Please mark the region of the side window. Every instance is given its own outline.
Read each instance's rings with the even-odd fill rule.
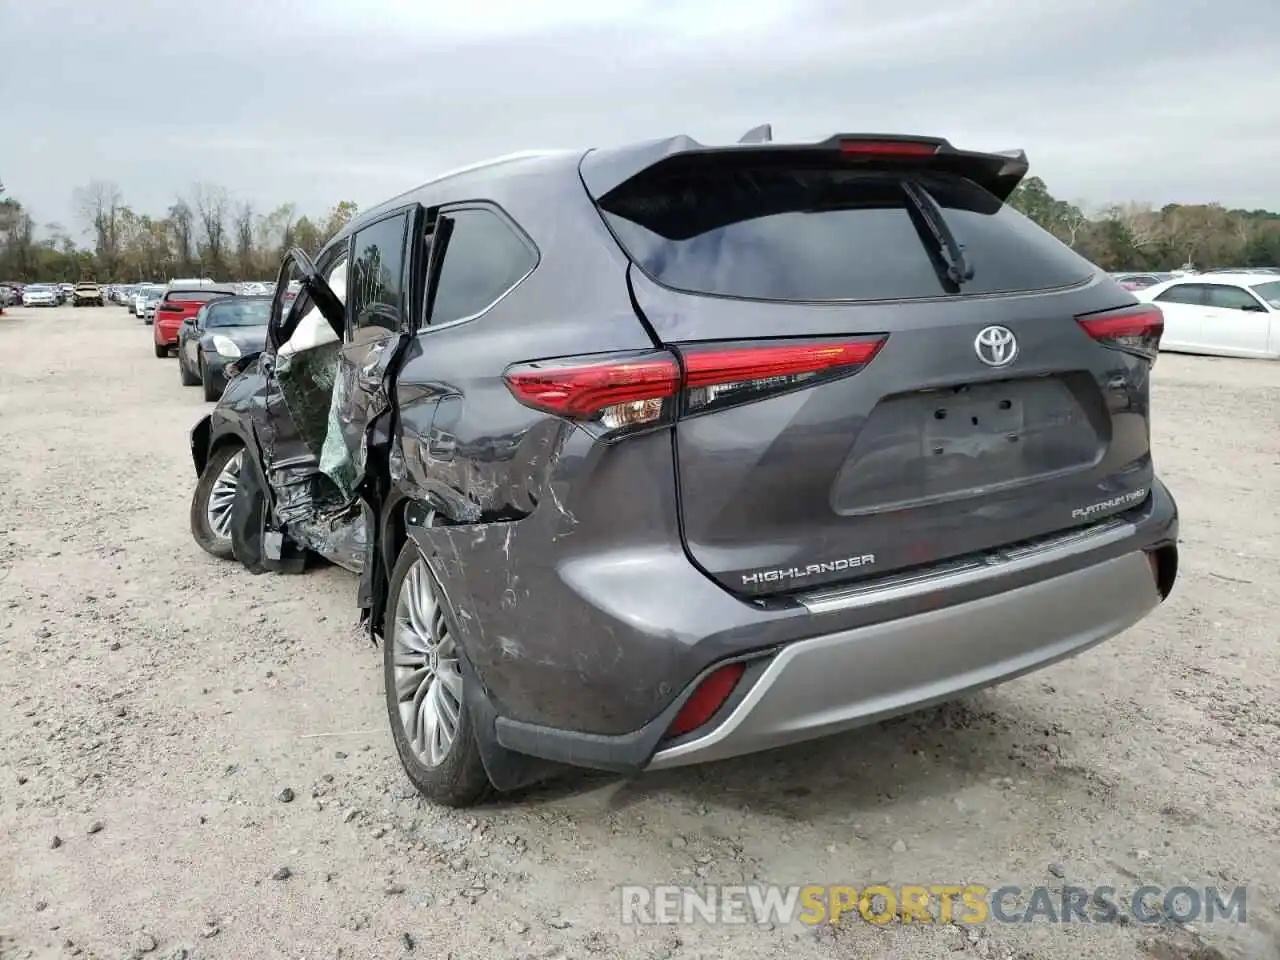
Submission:
[[[288,342],[282,346],[279,352],[284,356],[315,348],[324,344],[336,342],[337,338],[329,324],[306,295],[302,293],[298,303],[287,302],[283,305],[286,316],[293,307],[301,312],[301,318]],[[346,299],[348,258],[345,245],[339,249],[336,259],[318,262],[318,267],[338,299],[345,303]]]
[[[1154,298],[1157,302],[1163,302],[1194,305],[1203,305],[1203,286],[1198,284],[1180,284],[1169,288]]]
[[[387,332],[399,332],[404,311],[404,265],[408,214],[402,214],[374,224],[355,235],[349,279],[349,299],[350,335],[353,339],[366,340],[385,336]]]
[[[485,311],[529,274],[537,263],[537,255],[530,242],[518,233],[515,227],[494,210],[476,207],[442,211],[455,222],[443,262],[432,315],[427,321],[433,326],[472,317]]]
[[[1237,287],[1224,285],[1211,285],[1207,287],[1208,293],[1208,305],[1212,307],[1243,311],[1248,310],[1256,310],[1259,305],[1257,300],[1248,292]]]

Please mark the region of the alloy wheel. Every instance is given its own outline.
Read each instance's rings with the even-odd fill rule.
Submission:
[[[232,513],[244,452],[241,450],[228,460],[211,487],[206,508],[210,530],[220,539],[229,539],[231,534]]]
[[[406,739],[418,760],[429,768],[438,767],[447,758],[457,739],[463,706],[463,680],[457,649],[432,579],[424,560],[417,558],[402,581],[396,603],[394,627],[392,631],[394,675],[399,718]]]

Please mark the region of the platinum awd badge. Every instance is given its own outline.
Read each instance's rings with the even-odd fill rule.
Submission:
[[[1086,519],[1119,508],[1136,505],[1146,499],[1148,492],[1147,488],[1140,488],[1131,492],[1109,499],[1071,510],[1073,519]]]
[[[841,572],[874,565],[877,560],[872,553],[833,561],[796,567],[769,569],[742,575],[743,585],[755,585],[801,579],[818,574]]]

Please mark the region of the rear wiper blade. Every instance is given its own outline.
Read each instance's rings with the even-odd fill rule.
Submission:
[[[901,180],[900,184],[904,193],[910,201],[936,243],[938,252],[946,267],[947,278],[958,287],[973,278],[973,268],[967,263],[962,247],[946,222],[940,207],[930,193],[918,184],[907,180]]]

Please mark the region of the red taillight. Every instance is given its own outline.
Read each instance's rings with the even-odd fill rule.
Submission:
[[[763,345],[744,347],[698,346],[683,349],[685,376],[685,413],[696,413],[774,394],[802,385],[810,385],[854,372],[872,360],[885,343],[886,337],[872,339]]]
[[[936,155],[939,148],[939,144],[913,141],[879,140],[847,140],[840,143],[840,150],[842,154],[854,156],[876,157],[889,159],[903,157],[923,157]]]
[[[682,707],[667,733],[668,738],[678,737],[697,729],[705,724],[716,714],[733,692],[745,671],[743,663],[733,663],[715,670],[702,681]]]
[[[539,361],[509,367],[503,378],[514,397],[523,405],[552,414],[598,424],[608,432],[643,427],[671,420],[680,413],[695,414],[757,399],[855,373],[878,353],[887,337],[854,340],[722,345],[687,345],[680,347],[680,360],[668,350]]]
[[[1141,305],[1077,318],[1080,325],[1091,338],[1106,346],[1137,354],[1153,361],[1157,355],[1164,327],[1163,315],[1159,307],[1151,304]]]
[[[665,400],[675,395],[680,381],[680,371],[675,358],[666,352],[661,352],[597,360],[587,358],[536,362],[508,369],[504,378],[512,394],[524,405],[550,413],[585,420],[607,415],[612,411],[619,411],[624,418],[627,411],[642,418],[639,422],[658,418]],[[611,427],[626,426],[626,422],[605,425]]]
[[[723,349],[711,348],[701,352],[690,351],[685,354],[685,385],[691,388],[723,383],[820,372],[834,368],[865,364],[872,359],[884,343],[884,338],[875,340]]]

